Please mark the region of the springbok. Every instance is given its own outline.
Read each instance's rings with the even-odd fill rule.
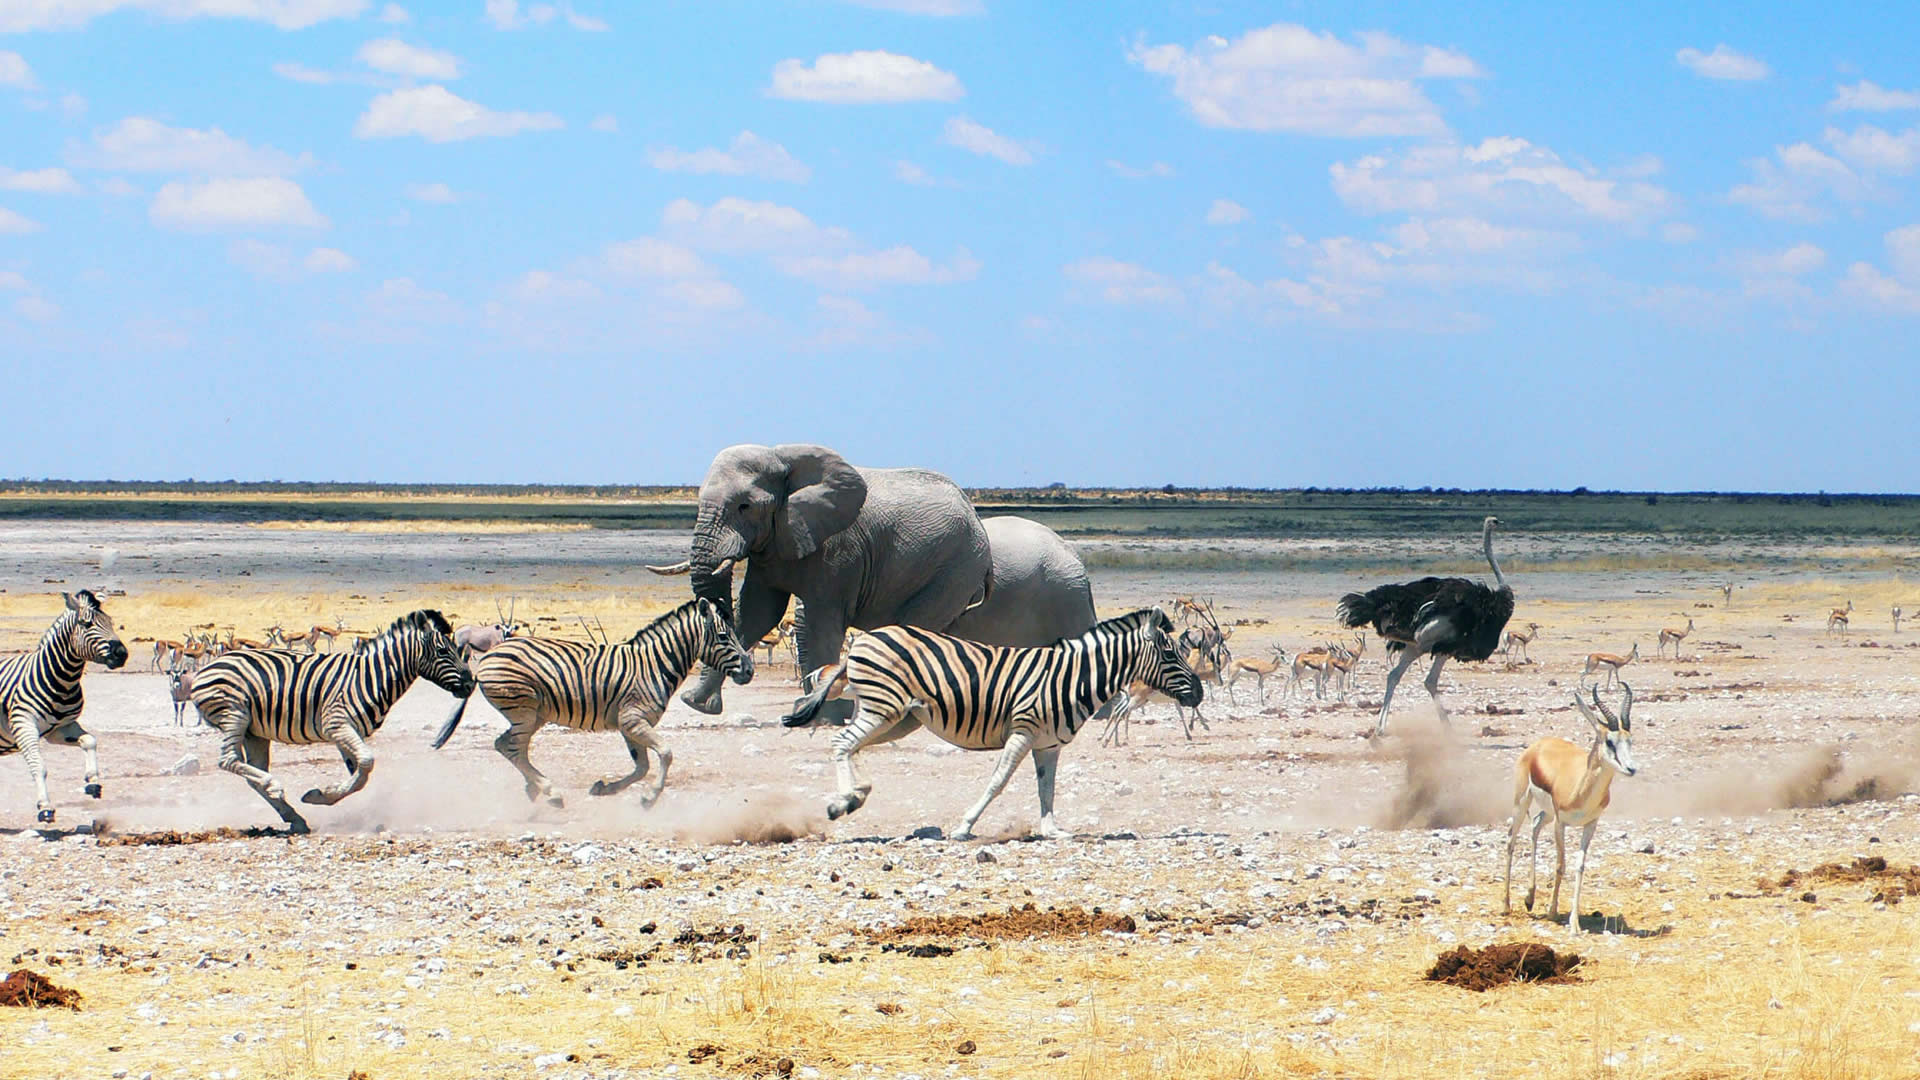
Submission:
[[[190,703],[193,683],[193,673],[180,666],[173,666],[168,671],[168,686],[173,708],[175,726],[186,726],[184,715],[186,708]]]
[[[1637,642],[1635,642],[1630,653],[1625,656],[1615,654],[1596,652],[1588,655],[1582,677],[1583,684],[1587,675],[1591,675],[1597,670],[1604,670],[1609,685],[1617,681],[1619,669],[1638,659]]]
[[[1578,935],[1581,889],[1590,846],[1600,818],[1610,803],[1610,785],[1615,775],[1633,776],[1637,771],[1632,761],[1630,718],[1633,696],[1630,685],[1622,683],[1623,703],[1617,718],[1600,699],[1597,688],[1588,687],[1598,717],[1576,691],[1573,696],[1574,704],[1593,729],[1593,744],[1583,756],[1576,744],[1556,737],[1542,738],[1526,748],[1516,764],[1514,807],[1509,830],[1503,910],[1510,913],[1513,854],[1523,819],[1532,821],[1529,885],[1524,904],[1530,914],[1537,894],[1537,853],[1539,834],[1550,815],[1554,824],[1557,859],[1549,918],[1558,919],[1558,894],[1566,865],[1565,829],[1569,824],[1580,827],[1579,853],[1568,923],[1570,932]]]
[[[1517,645],[1521,655],[1521,662],[1532,663],[1527,650],[1532,640],[1536,639],[1541,625],[1536,622],[1529,622],[1525,631],[1515,630],[1508,630],[1505,635],[1503,645],[1503,653],[1508,656],[1510,663],[1513,650]]]
[[[1730,608],[1732,595],[1736,587],[1734,583],[1729,582],[1721,585],[1719,589],[1723,592],[1724,606]]]
[[[1839,635],[1843,639],[1847,636],[1853,604],[1849,598],[1846,608],[1840,609],[1831,609],[1827,621],[1827,630],[1830,636],[1838,629]]]
[[[1234,703],[1233,688],[1242,675],[1253,675],[1256,679],[1259,705],[1264,705],[1264,683],[1267,676],[1275,674],[1286,662],[1286,650],[1277,643],[1271,646],[1270,658],[1263,659],[1251,657],[1236,659],[1228,665],[1225,685],[1230,703]]]
[[[1692,631],[1694,627],[1693,620],[1689,615],[1685,628],[1663,628],[1659,634],[1659,641],[1657,647],[1657,656],[1664,656],[1664,648],[1671,644],[1675,649],[1675,660],[1679,660],[1678,653],[1680,644]]]
[[[1899,626],[1903,615],[1901,607],[1897,605],[1892,608],[1893,633],[1899,634]]]

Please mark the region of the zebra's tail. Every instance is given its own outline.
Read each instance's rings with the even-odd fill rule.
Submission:
[[[846,685],[847,662],[843,661],[832,667],[819,669],[808,676],[813,688],[796,701],[791,712],[781,718],[782,725],[789,728],[810,726],[826,701],[844,692]]]
[[[465,710],[471,699],[471,693],[467,696],[459,699],[454,710],[435,736],[431,743],[431,748],[438,750],[450,739],[462,719]]]

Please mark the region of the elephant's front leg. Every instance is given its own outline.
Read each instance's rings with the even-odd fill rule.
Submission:
[[[79,725],[76,719],[67,722],[49,732],[48,736],[68,745],[77,746],[84,756],[84,794],[96,799],[101,798],[102,794],[96,749],[97,740]]]

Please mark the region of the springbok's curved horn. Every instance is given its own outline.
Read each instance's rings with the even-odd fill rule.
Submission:
[[[1600,718],[1596,716],[1579,693],[1576,690],[1572,696],[1573,702],[1581,714],[1591,723],[1597,727],[1604,726]],[[1598,704],[1597,692],[1594,696],[1595,703]]]
[[[647,564],[645,568],[654,573],[665,576],[689,574],[692,568],[690,559],[673,564],[663,566]]]
[[[1599,695],[1597,688],[1590,688],[1594,702],[1608,723],[1609,727],[1617,731],[1620,727],[1620,720],[1606,705]]]
[[[1630,717],[1633,700],[1633,693],[1629,684],[1623,681],[1621,684],[1624,696],[1622,709],[1620,715],[1620,720],[1622,728],[1630,728]]]

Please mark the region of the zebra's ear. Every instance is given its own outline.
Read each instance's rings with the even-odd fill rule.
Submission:
[[[78,606],[72,596],[62,591],[61,595],[66,608],[70,610],[78,610]]]

